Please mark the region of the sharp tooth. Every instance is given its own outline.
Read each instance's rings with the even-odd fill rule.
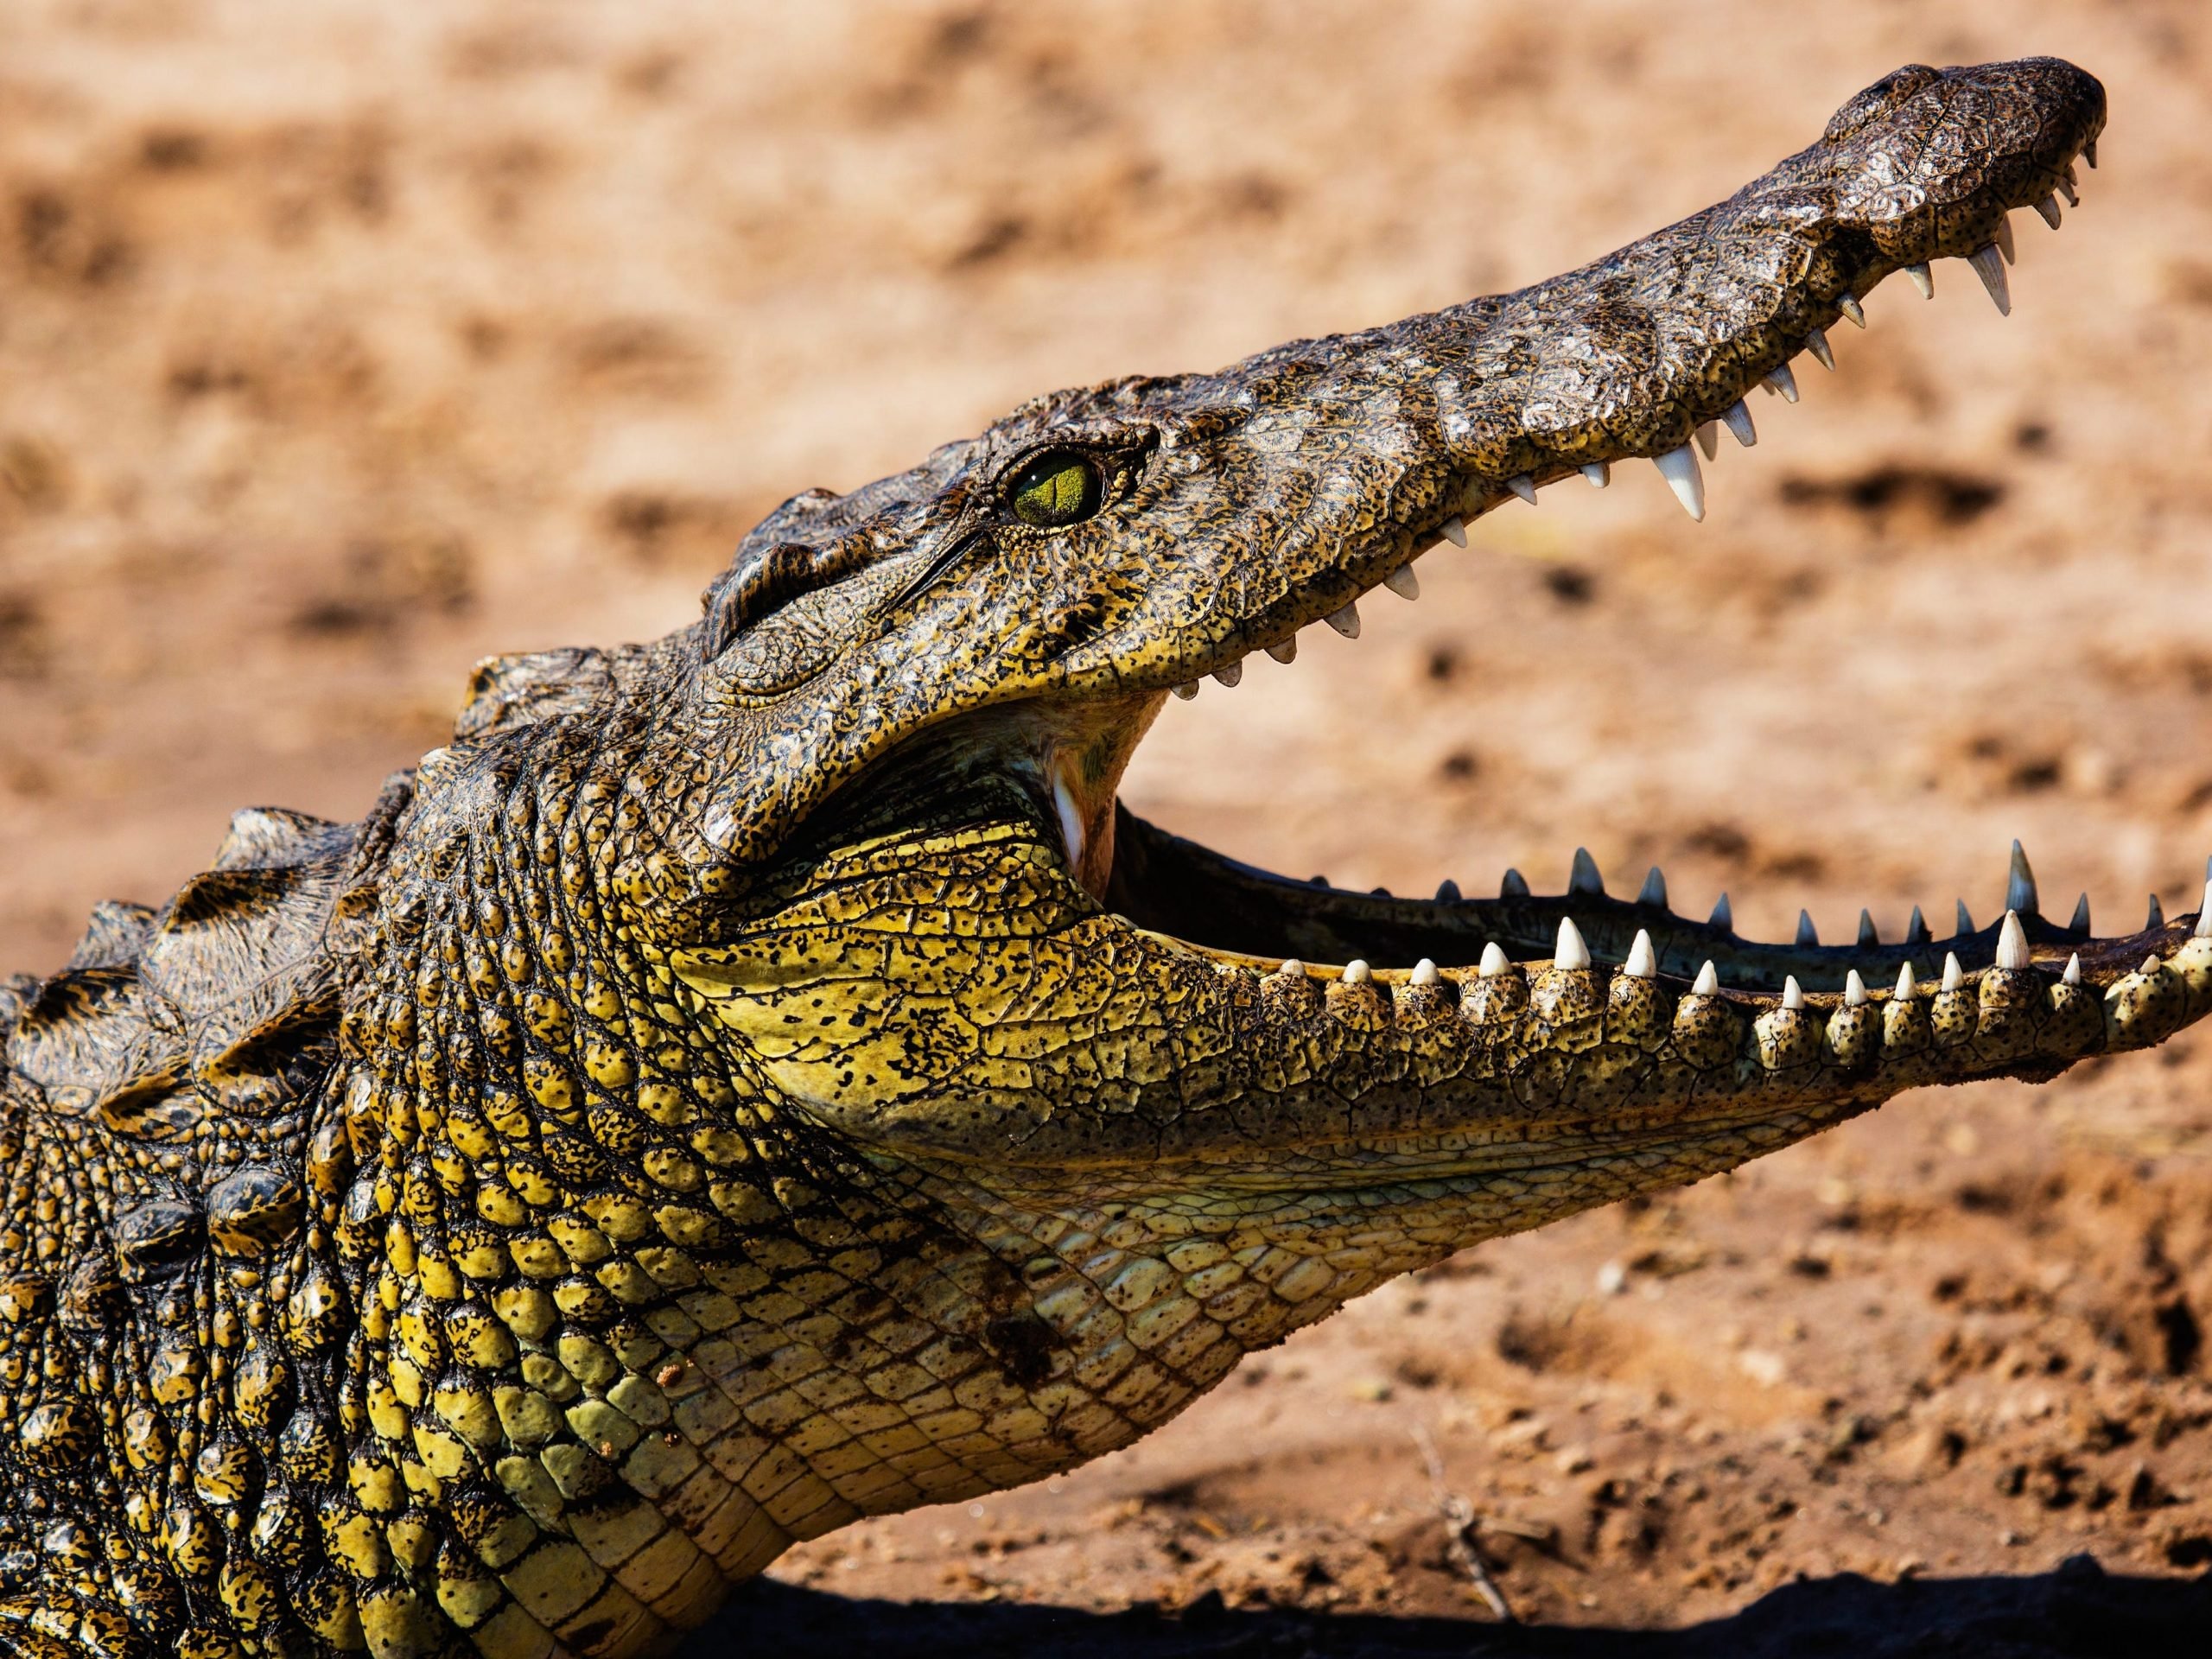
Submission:
[[[1554,965],[1558,970],[1573,971],[1588,969],[1592,963],[1591,954],[1580,933],[1571,918],[1562,918],[1558,931]]]
[[[1817,948],[1819,942],[1815,925],[1808,910],[1801,908],[1796,932],[1796,946],[1800,949]]]
[[[1840,312],[1854,324],[1863,329],[1867,327],[1862,306],[1855,296],[1847,291],[1839,296],[1837,302]]]
[[[1717,972],[1713,963],[1707,959],[1701,966],[1692,988],[1692,995],[1710,995],[1716,994],[1719,988]]]
[[[1968,261],[1979,276],[2000,315],[2009,316],[2011,307],[2008,279],[2002,257],[1997,245],[1990,243],[1968,256]]]
[[[1231,663],[1214,671],[1212,677],[1224,687],[1234,688],[1241,682],[1242,663]]]
[[[1803,1004],[1803,995],[1801,987],[1794,976],[1786,976],[1783,992],[1781,1006],[1786,1011],[1802,1010]]]
[[[1952,991],[1960,988],[1963,982],[1963,971],[1955,952],[1947,952],[1942,982],[1942,988],[1945,991]]]
[[[2163,927],[2164,924],[2163,907],[2158,895],[2153,893],[2149,896],[2146,930],[2154,930]]]
[[[2078,186],[2078,175],[2071,160],[2063,166],[2063,177],[2065,183],[2070,186]]]
[[[2017,839],[2012,842],[2005,901],[2007,909],[2025,915],[2039,915],[2039,904],[2035,879],[2021,842]]]
[[[1447,879],[1440,883],[1434,896],[1434,901],[1440,903],[1457,903],[1461,901],[1463,896],[1455,880]]]
[[[2062,976],[2063,983],[2071,986],[2080,985],[2082,977],[2082,970],[2079,955],[2075,952],[2069,955],[2069,961]]]
[[[2078,207],[2078,195],[2074,181],[2070,178],[2064,178],[2060,181],[2056,187],[2056,192],[2063,196],[2069,207]]]
[[[1858,932],[1858,947],[1863,950],[1870,950],[1878,946],[1879,941],[1878,932],[1869,911],[1862,907]]]
[[[1975,930],[1971,915],[1961,899],[1955,901],[1956,907],[1955,937],[1964,938],[1973,933]]]
[[[1912,909],[1904,937],[1904,943],[1910,945],[1927,944],[1931,937],[1920,908],[1916,904]]]
[[[1567,891],[1572,893],[1603,895],[1605,889],[1601,874],[1586,849],[1579,847],[1573,856]]]
[[[1610,481],[1610,463],[1603,461],[1583,464],[1580,469],[1581,474],[1594,488],[1605,488]]]
[[[2199,915],[2192,931],[2192,937],[2199,938],[2212,938],[2212,879],[2208,879],[2202,899]]]
[[[1305,969],[1303,963],[1298,959],[1293,958],[1281,961],[1275,973],[1286,977],[1294,978],[1304,977]]]
[[[2090,905],[2084,891],[2078,898],[2069,925],[2069,931],[2087,935],[2091,932]]]
[[[1995,235],[1995,243],[2008,264],[2017,262],[2017,252],[2015,240],[2008,213],[1999,217]]]
[[[1698,426],[1694,435],[1698,446],[1708,461],[1717,459],[1718,443],[1718,423],[1708,420]]]
[[[2030,963],[2029,950],[2018,912],[2008,908],[2001,924],[1996,954],[1996,966],[2000,969],[2015,971],[2026,969]]]
[[[1182,700],[1192,700],[1198,695],[1199,686],[1197,682],[1190,682],[1176,685],[1172,689],[1174,696]]]
[[[1788,403],[1794,404],[1799,401],[1800,393],[1791,366],[1787,363],[1783,363],[1769,372],[1763,382],[1770,391],[1777,391]]]
[[[1861,976],[1855,969],[1847,971],[1844,992],[1845,1007],[1854,1007],[1864,1006],[1867,1000],[1867,992]]]
[[[1911,963],[1908,962],[1902,964],[1893,993],[1893,999],[1900,1002],[1908,1001],[1915,995],[1916,983]]]
[[[1723,423],[1741,447],[1749,448],[1757,444],[1757,434],[1751,414],[1745,404],[1739,398],[1722,416]]]
[[[1365,960],[1355,958],[1344,966],[1341,976],[1343,982],[1349,984],[1359,984],[1368,982],[1371,978],[1371,968]]]
[[[2098,168],[2098,140],[2093,137],[2086,143],[2081,153],[2082,156],[2092,169]]]
[[[1662,870],[1656,865],[1651,867],[1638,893],[1637,902],[1666,910],[1669,902],[1666,880]]]
[[[1332,629],[1347,639],[1357,639],[1360,632],[1360,619],[1354,601],[1327,615],[1325,620]]]
[[[2035,209],[2050,228],[2056,230],[2061,226],[2062,216],[2055,194],[2048,194],[2035,205]]]
[[[1410,564],[1395,569],[1383,579],[1383,585],[1395,594],[1410,601],[1419,598],[1420,590],[1418,580]]]
[[[1295,635],[1268,645],[1265,648],[1268,655],[1279,663],[1287,664],[1294,661],[1297,653],[1297,645]]]
[[[1656,976],[1656,955],[1649,931],[1639,929],[1634,938],[1623,970],[1625,975],[1635,977],[1649,978]]]
[[[1408,984],[1416,987],[1433,987],[1438,983],[1440,976],[1437,963],[1432,959],[1423,957],[1416,963],[1408,977]]]
[[[1060,763],[1059,754],[1055,753],[1050,769],[1055,807],[1070,871],[1081,871],[1087,840],[1084,818],[1074,791]]]
[[[2161,969],[2162,965],[2156,953],[2152,952],[2147,955],[2137,970],[2139,974],[2147,976],[2157,975]]]
[[[1478,972],[1483,978],[1496,977],[1506,972],[1510,965],[1501,948],[1494,940],[1485,944],[1479,963]]]
[[[1523,474],[1514,476],[1506,481],[1506,486],[1513,494],[1529,505],[1536,505],[1537,498],[1535,487],[1531,474]]]
[[[1826,370],[1834,372],[1835,360],[1824,331],[1817,327],[1809,331],[1804,339],[1806,346]]]
[[[1695,521],[1701,522],[1705,515],[1704,493],[1700,472],[1694,451],[1687,443],[1654,458],[1655,464],[1686,512]]]
[[[1904,270],[1923,298],[1932,299],[1934,292],[1931,267],[1926,262],[1908,264]]]
[[[1728,894],[1724,892],[1718,899],[1708,918],[1708,926],[1726,932],[1732,932],[1732,912]]]
[[[1501,880],[1500,899],[1527,899],[1531,892],[1525,879],[1516,868],[1509,868]]]
[[[1467,537],[1464,519],[1457,514],[1445,521],[1441,528],[1441,534],[1457,547],[1465,548],[1467,544]]]

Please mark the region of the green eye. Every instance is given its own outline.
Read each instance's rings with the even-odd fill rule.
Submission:
[[[1024,523],[1040,528],[1063,527],[1087,518],[1099,509],[1103,490],[1099,470],[1089,458],[1068,450],[1055,450],[1039,456],[1016,474],[1008,489],[1008,502],[1014,515]]]

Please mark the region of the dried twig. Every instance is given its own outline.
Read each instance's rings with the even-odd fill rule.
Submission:
[[[1417,1420],[1412,1425],[1412,1436],[1425,1464],[1440,1515],[1445,1524],[1447,1547],[1454,1560],[1467,1575],[1478,1592],[1502,1623],[1515,1624],[1518,1622],[1505,1596],[1494,1580],[1475,1545],[1476,1517],[1469,1499],[1448,1490],[1440,1454],[1426,1424]]]

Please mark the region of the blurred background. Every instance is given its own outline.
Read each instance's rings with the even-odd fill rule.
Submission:
[[[0,971],[58,965],[96,899],[159,900],[211,855],[232,808],[268,803],[349,818],[447,729],[471,663],[490,652],[647,637],[681,625],[745,528],[798,488],[862,483],[1052,386],[1198,366],[1540,279],[1715,200],[1815,136],[1838,103],[1897,64],[2066,54],[2106,79],[2112,124],[2062,233],[2018,213],[2014,316],[2000,320],[1962,263],[1938,269],[1935,303],[1885,283],[1795,406],[1759,398],[1760,443],[1708,469],[1709,519],[1691,525],[1648,467],[1503,509],[1422,563],[1420,604],[1376,595],[1356,645],[1317,629],[1299,661],[1167,709],[1125,787],[1135,810],[1258,862],[1356,887],[1490,888],[1509,863],[1556,888],[1579,843],[1627,891],[1658,861],[1687,911],[1728,890],[1743,931],[1786,936],[1803,905],[1827,937],[1999,909],[2010,838],[2026,841],[2053,911],[2088,890],[2102,931],[2137,927],[2149,893],[2192,910],[2212,845],[2212,400],[2211,18],[2190,3],[688,3],[10,0],[0,22]],[[1713,1618],[1797,1575],[2034,1573],[2086,1548],[2118,1573],[2190,1574],[2212,1561],[2212,1407],[2199,1320],[2212,1313],[2212,1057],[2188,1043],[2041,1091],[1993,1087],[1916,1100],[1676,1201],[1591,1217],[1389,1288],[1249,1371],[1163,1436],[1047,1490],[855,1529],[790,1557],[787,1580],[894,1596],[1485,1612],[1445,1548],[1414,1430],[1433,1433],[1510,1592],[1538,1617],[1627,1623]]]

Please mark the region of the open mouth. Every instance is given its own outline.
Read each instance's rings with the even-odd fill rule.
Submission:
[[[1756,942],[1737,935],[1726,896],[1702,921],[1674,913],[1663,871],[1654,867],[1629,899],[1612,895],[1588,853],[1577,850],[1564,891],[1540,895],[1517,871],[1505,871],[1496,898],[1469,898],[1447,880],[1425,900],[1284,877],[1230,859],[1138,819],[1114,801],[1111,786],[1143,726],[1137,722],[1107,766],[1051,762],[1046,769],[1053,819],[1071,872],[1117,914],[1187,949],[1255,972],[1371,985],[1386,998],[1414,986],[1451,998],[1479,982],[1552,968],[1607,969],[1632,977],[1678,980],[1694,993],[1794,1007],[1821,1003],[1847,1007],[1914,994],[1920,986],[1957,990],[1986,969],[2038,969],[2068,983],[2113,984],[2173,940],[2155,898],[2142,931],[2103,938],[2094,934],[2086,895],[2063,922],[2046,918],[2028,856],[2014,844],[2001,913],[1978,925],[1962,901],[1941,935],[1915,910],[1903,937],[1884,940],[1866,911],[1850,944],[1822,944],[1808,916],[1788,943]],[[1815,325],[1726,390],[1734,394],[1681,445],[1648,457],[1692,518],[1702,519],[1706,502],[1700,459],[1716,455],[1723,429],[1742,448],[1757,442],[1748,398],[1758,389],[1792,404],[1800,395],[1793,359],[1801,355],[1834,369],[1824,326]],[[1420,593],[1412,561],[1442,539],[1465,546],[1466,520],[1516,499],[1535,504],[1539,487],[1573,474],[1602,488],[1618,454],[1471,486],[1465,505],[1375,583],[1408,601]],[[1999,213],[1985,243],[1957,252],[2002,314],[2011,311],[2007,273],[2016,249],[2009,216]],[[2078,199],[2076,170],[2069,161],[2043,191],[2018,202],[2055,229]],[[1831,315],[1865,327],[1860,295],[1847,288],[1832,299]],[[1348,638],[1360,632],[1356,601],[1318,620]],[[1924,296],[1935,291],[1930,263],[1896,265]],[[1232,688],[1241,679],[1241,655],[1211,670],[1211,677]],[[1286,664],[1295,657],[1295,632],[1261,647]],[[1173,688],[1180,698],[1198,694],[1195,680]],[[2081,156],[2094,167],[2094,137]]]

